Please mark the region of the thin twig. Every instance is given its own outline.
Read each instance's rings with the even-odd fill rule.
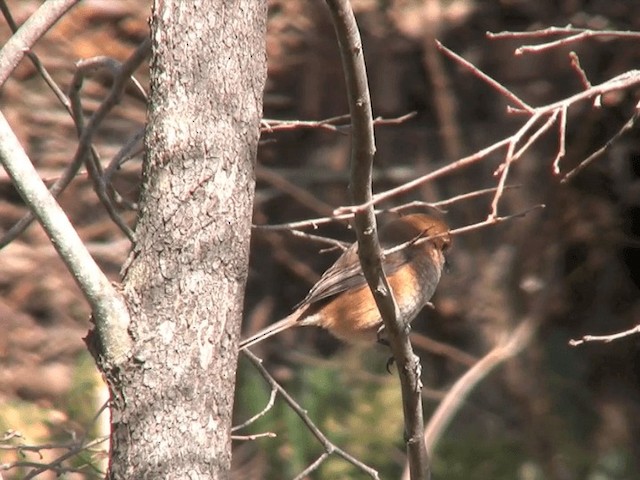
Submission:
[[[252,225],[252,228],[256,230],[277,231],[298,229],[309,228],[316,229],[320,226],[336,222],[342,222],[347,221],[353,218],[353,214],[342,214],[344,215],[322,217],[279,224],[265,225]]]
[[[30,461],[18,461],[0,465],[0,470],[8,471],[13,469],[22,468],[33,468],[24,478],[25,480],[34,478],[38,475],[47,471],[53,471],[60,475],[66,472],[81,471],[82,469],[61,465],[67,460],[85,451],[91,451],[96,446],[109,440],[109,436],[102,436],[87,442],[84,439],[66,444],[19,445],[0,445],[0,449],[5,450],[12,450],[20,452],[27,451],[38,453],[44,450],[58,450],[62,449],[69,450],[49,463],[41,463]],[[99,453],[105,453],[102,449]]]
[[[277,436],[274,432],[265,432],[261,433],[248,435],[231,435],[231,439],[237,441],[253,441],[260,438],[276,438]]]
[[[494,217],[498,216],[498,203],[504,191],[507,176],[509,172],[512,162],[516,160],[519,156],[514,153],[517,143],[537,121],[541,117],[537,114],[534,114],[512,137],[507,149],[504,162],[499,167],[495,174],[499,174],[500,175],[497,188],[491,203],[491,211],[490,216]],[[523,148],[519,151],[522,152]]]
[[[91,143],[93,134],[106,116],[118,102],[128,79],[147,56],[150,50],[150,40],[146,39],[134,52],[126,62],[122,64],[121,73],[115,80],[108,95],[91,117],[86,128],[81,135],[74,157],[62,176],[50,188],[50,193],[55,198],[63,191],[74,177],[84,161],[85,156],[89,153],[92,147]],[[29,226],[34,219],[34,213],[30,211],[11,228],[0,241],[0,250],[4,247]]]
[[[340,207],[334,210],[334,216],[340,218],[346,214],[353,214],[375,204],[389,199],[395,196],[403,194],[408,192],[419,186],[467,166],[482,160],[492,153],[509,145],[510,137],[499,141],[473,154],[463,158],[448,165],[403,184],[399,186],[377,194],[370,200],[359,205],[347,206]]]
[[[444,213],[439,207],[446,207],[459,202],[475,198],[486,194],[495,193],[496,187],[470,192],[439,201],[435,202],[413,201],[387,209],[375,209],[375,215],[388,212],[395,213],[418,207],[435,210]],[[320,226],[336,222],[344,222],[352,219],[354,215],[352,212],[339,215],[303,220],[280,224],[264,225],[253,225],[252,228],[256,230],[279,231],[287,231],[308,228],[316,229]],[[518,185],[509,185],[504,188],[505,191],[521,187]]]
[[[485,220],[484,221],[451,230],[449,234],[454,236],[464,234],[492,225],[496,225],[517,218],[523,217],[536,210],[545,208],[545,204],[537,204],[523,211],[514,214],[495,217],[490,217]]]
[[[588,79],[586,73],[582,67],[581,67],[578,55],[574,52],[569,52],[570,64],[572,68],[577,74],[582,85],[586,90],[592,87],[591,83]]]
[[[552,164],[552,170],[555,175],[559,174],[560,170],[560,160],[565,157],[566,151],[566,134],[567,112],[567,106],[561,107],[560,114],[559,127],[558,131],[559,137],[559,146],[558,151],[554,160]]]
[[[293,120],[283,120],[262,118],[260,132],[267,133],[271,133],[278,130],[289,130],[299,128],[324,128],[333,131],[337,130],[336,126],[349,120],[350,116],[347,114],[331,117],[321,120],[315,121]]]
[[[634,114],[623,126],[619,131],[615,134],[601,147],[584,160],[576,167],[565,174],[560,183],[565,183],[569,181],[594,161],[601,156],[620,138],[629,131],[634,128],[640,116],[640,104],[636,105],[636,110]]]
[[[145,133],[145,127],[142,127],[129,138],[112,159],[104,170],[104,183],[111,183],[111,178],[118,169],[126,162],[142,151],[143,147],[142,143]]]
[[[326,217],[282,224],[274,225],[253,225],[253,229],[260,231],[280,231],[285,232],[293,236],[315,242],[326,244],[333,248],[337,248],[344,251],[351,243],[345,242],[331,238],[310,234],[297,229],[302,228],[315,227],[338,220],[353,218],[353,214],[346,214],[339,217]],[[471,199],[487,194],[496,192],[498,188],[488,188],[456,196],[449,199],[438,202],[431,203],[419,201],[410,202],[387,210],[375,210],[376,214],[387,212],[392,213],[397,213],[409,209],[419,207],[435,209],[440,206],[445,206],[462,201]],[[518,217],[528,213],[531,209],[525,212],[504,217],[498,217],[491,221],[486,221],[476,224],[478,228],[501,222],[507,219]],[[415,243],[413,239],[383,252],[386,256]],[[418,243],[432,240],[435,236],[419,239]],[[504,191],[520,187],[518,185],[505,186]],[[463,229],[450,231],[449,233],[454,235]]]
[[[412,332],[411,335],[412,343],[417,347],[433,354],[446,357],[457,363],[470,367],[476,363],[478,359],[471,355],[451,345],[434,340],[427,336]]]
[[[628,32],[624,36],[619,33],[615,35],[609,32],[599,31],[591,31],[584,31],[568,37],[553,41],[538,45],[533,45],[521,46],[514,51],[514,55],[521,55],[529,53],[539,53],[543,51],[569,45],[570,44],[589,38],[608,36],[614,36],[617,38],[631,38],[636,40],[640,37],[640,33],[636,32]]]
[[[113,75],[114,84],[122,69],[120,63],[113,59],[101,56],[83,60],[76,63],[76,70],[74,74],[69,92],[73,113],[72,117],[76,125],[78,137],[82,137],[84,130],[84,118],[80,94],[80,90],[86,75],[100,69],[106,69]],[[85,165],[97,196],[112,220],[128,238],[131,242],[135,242],[135,235],[131,229],[117,212],[107,192],[107,187],[99,156],[93,150],[91,155],[85,155]]]
[[[582,345],[583,343],[592,342],[600,342],[609,343],[615,340],[626,337],[636,334],[640,334],[640,324],[632,328],[618,333],[600,336],[594,335],[585,335],[578,339],[573,339],[569,341],[569,345],[574,346]]]
[[[319,466],[329,457],[328,453],[324,452],[313,462],[292,480],[302,480],[308,478],[308,475],[319,468]]]
[[[640,36],[640,32],[609,30],[596,30],[577,28],[570,25],[563,27],[550,27],[543,29],[530,31],[516,32],[508,31],[495,33],[491,32],[487,32],[487,37],[499,39],[502,38],[517,38],[515,39],[548,37],[555,35],[572,35],[579,33],[589,32],[593,36],[610,36],[614,37],[636,39]]]
[[[231,428],[231,432],[234,432],[243,428],[250,425],[263,416],[269,411],[270,411],[273,406],[274,405],[277,393],[277,389],[272,388],[269,400],[264,408],[258,413],[239,425],[235,426]]]
[[[74,448],[70,450],[53,461],[47,464],[42,465],[35,468],[24,477],[24,480],[29,480],[48,470],[52,470],[56,471],[59,470],[61,463],[70,458],[77,455],[81,452],[89,449],[93,447],[109,440],[109,436],[105,436],[93,440],[85,444],[86,443],[81,442]],[[15,466],[19,468],[19,465]]]
[[[518,159],[545,133],[555,124],[558,117],[562,109],[561,107],[550,112],[546,121],[542,126],[537,129],[534,133],[530,135],[525,143],[520,149],[516,151],[513,155],[512,162]]]
[[[275,379],[270,374],[262,364],[262,360],[256,356],[248,349],[243,349],[242,352],[254,366],[269,385],[279,393],[285,401],[301,420],[323,447],[328,456],[334,454],[339,456],[373,478],[379,480],[379,476],[377,471],[360,461],[332,443],[314,423],[310,418],[307,413]]]
[[[321,215],[327,215],[331,213],[332,207],[321,200],[307,190],[297,186],[285,178],[284,176],[273,170],[257,164],[256,171],[257,179],[268,183],[282,192],[290,196],[300,204]]]
[[[493,193],[497,190],[497,187],[493,187],[491,188],[481,189],[452,197],[441,201],[434,202],[430,204],[433,208],[447,207],[458,202],[464,201],[477,198],[477,197]],[[503,189],[505,191],[521,188],[520,185],[505,185]]]
[[[553,126],[556,121],[558,114],[558,110],[554,110],[545,123],[529,137],[523,146],[518,151],[514,153],[511,147],[515,148],[517,142],[527,129],[531,127],[539,119],[535,115],[530,118],[529,122],[513,137],[514,141],[510,146],[505,161],[497,170],[502,172],[494,198],[491,204],[491,216],[497,216],[498,203],[504,192],[506,181],[511,164],[522,156],[535,142],[539,138],[548,130]]]
[[[499,224],[508,221],[512,219],[524,217],[531,212],[540,209],[545,208],[545,204],[539,204],[517,213],[504,216],[493,216],[489,215],[485,220],[477,223],[454,229],[448,231],[440,234],[428,236],[417,237],[411,240],[387,249],[383,252],[385,256],[387,256],[413,245],[419,245],[444,236],[455,236],[472,232],[490,226]]]
[[[546,50],[568,45],[588,38],[605,37],[612,37],[618,39],[626,39],[637,40],[640,36],[640,32],[624,31],[598,30],[575,28],[570,25],[563,27],[551,27],[544,29],[528,32],[501,32],[497,33],[487,32],[487,37],[491,39],[501,39],[546,38],[553,36],[564,35],[567,37],[536,45],[527,45],[519,47],[514,51],[515,55],[521,55],[527,53],[538,53]]]
[[[459,55],[447,48],[441,42],[436,41],[438,48],[445,54],[456,61],[460,65],[464,67],[474,75],[481,79],[485,83],[491,86],[509,101],[515,104],[519,108],[533,114],[534,108],[529,105],[508,89]]]
[[[349,123],[340,124],[349,119],[349,115],[338,116],[316,121],[263,119],[261,122],[261,133],[271,133],[279,131],[285,131],[301,129],[317,129],[326,130],[343,134],[347,134],[351,127]],[[418,112],[411,112],[404,115],[393,118],[389,118],[377,117],[373,120],[374,126],[380,126],[397,125],[403,123],[416,116]]]
[[[338,240],[332,238],[315,235],[300,231],[301,230],[289,230],[288,233],[295,237],[327,245],[331,248],[336,248],[342,251],[346,250],[350,245],[349,243]]]

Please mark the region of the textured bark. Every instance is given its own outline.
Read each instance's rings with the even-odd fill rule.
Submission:
[[[254,170],[266,69],[265,46],[266,5],[264,1],[173,1],[155,1],[152,23],[151,93],[143,190],[134,257],[125,276],[124,289],[131,310],[134,357],[118,372],[106,372],[112,392],[112,457],[109,479],[166,478],[227,478],[231,461],[230,428],[239,330],[246,277],[254,185]]]

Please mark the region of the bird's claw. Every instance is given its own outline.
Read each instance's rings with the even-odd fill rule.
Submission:
[[[386,364],[386,371],[390,374],[392,373],[390,369],[391,369],[391,367],[395,362],[395,358],[392,356],[388,358]]]

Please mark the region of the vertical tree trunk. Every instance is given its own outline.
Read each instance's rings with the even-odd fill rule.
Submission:
[[[131,309],[134,356],[124,369],[106,372],[112,393],[112,456],[109,479],[173,478],[226,478],[231,464],[230,427],[237,355],[237,346],[247,268],[254,185],[254,168],[262,107],[262,95],[266,74],[265,42],[266,2],[251,0],[200,0],[196,1],[158,0],[153,7],[152,30],[151,94],[146,142],[147,150],[136,245],[123,287]]]

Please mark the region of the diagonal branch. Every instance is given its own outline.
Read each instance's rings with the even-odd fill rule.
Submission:
[[[309,417],[307,413],[291,396],[269,373],[262,363],[262,360],[247,349],[241,351],[250,361],[273,390],[277,391],[294,412],[295,412],[312,434],[324,448],[325,452],[322,456],[305,469],[303,473],[309,473],[317,468],[329,455],[334,454],[339,456],[364,472],[374,479],[380,479],[377,471],[357,459],[331,442]],[[297,478],[304,478],[299,475]]]
[[[127,307],[122,297],[113,287],[105,275],[92,258],[62,209],[45,186],[4,116],[0,112],[0,160],[25,202],[40,222],[58,253],[91,306],[96,326],[103,347],[102,353],[109,364],[118,365],[126,359],[130,350],[131,340],[128,334],[129,316]]]
[[[24,56],[43,35],[47,31],[72,7],[80,0],[49,0],[39,7],[21,27],[5,44],[0,51],[0,86],[1,88]]]
[[[0,112],[0,160],[23,198],[44,228],[58,253],[84,294],[91,306],[105,361],[111,366],[119,365],[129,356],[131,342],[127,329],[129,323],[129,313],[123,298],[113,287],[107,278],[94,261],[66,216],[38,175],[31,161],[4,116]],[[6,43],[0,52],[0,86],[4,83],[25,54],[48,29],[78,1],[67,0],[49,0],[40,7]],[[89,149],[89,134],[75,156],[82,159]]]

